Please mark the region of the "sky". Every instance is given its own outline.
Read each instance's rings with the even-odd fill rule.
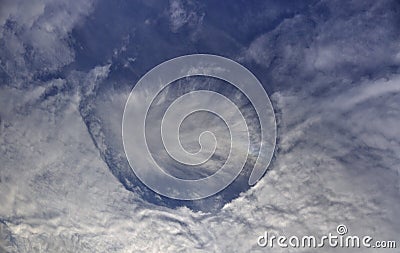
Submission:
[[[44,0],[20,1],[0,0],[0,252],[320,252],[320,249],[294,248],[262,248],[257,245],[257,238],[266,231],[280,235],[325,235],[336,230],[338,224],[345,224],[352,235],[369,235],[379,240],[397,240],[400,233],[400,82],[400,3],[394,0],[372,1],[233,1],[126,1],[84,0],[80,1]],[[247,183],[248,171],[239,176],[227,189],[206,199],[193,201],[172,200],[155,193],[138,180],[128,163],[123,147],[121,128],[124,106],[132,89],[140,78],[156,65],[175,57],[197,53],[221,55],[242,64],[258,78],[269,96],[274,110],[277,127],[277,143],[272,161],[264,177],[251,188]],[[244,96],[233,90],[225,90],[212,80],[214,91],[227,94],[239,105],[248,121],[254,118],[254,111]],[[186,91],[178,82],[165,91],[159,99],[160,106],[150,112],[155,121],[167,102]],[[186,127],[187,131],[220,122],[205,115],[197,115],[201,118]],[[222,161],[216,159],[187,177],[211,174]],[[249,121],[253,136],[257,142],[257,122]],[[326,247],[323,252],[348,252],[348,249]],[[181,173],[186,168],[170,166],[170,173]],[[353,252],[381,252],[377,249],[358,248]],[[162,153],[157,159],[164,164],[171,164]],[[221,124],[215,129],[223,135],[226,128]],[[218,156],[226,157],[223,146]],[[152,147],[157,150],[160,143],[155,142]],[[202,87],[193,80],[194,87]]]

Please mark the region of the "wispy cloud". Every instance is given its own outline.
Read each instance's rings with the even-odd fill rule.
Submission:
[[[320,1],[291,17],[285,18],[269,31],[256,34],[245,50],[235,55],[245,64],[261,69],[259,77],[269,90],[276,112],[279,136],[276,157],[270,169],[261,181],[228,203],[219,194],[211,201],[198,202],[199,211],[183,207],[170,208],[150,203],[144,197],[144,190],[126,175],[131,171],[122,152],[120,123],[123,109],[129,90],[118,87],[120,80],[112,80],[113,65],[101,63],[86,71],[73,70],[56,77],[36,78],[39,72],[55,73],[74,60],[74,51],[68,44],[70,32],[93,8],[93,2],[40,2],[2,1],[0,16],[2,50],[0,56],[4,82],[0,89],[0,250],[14,252],[263,252],[257,245],[256,238],[266,230],[286,235],[321,234],[334,230],[339,223],[345,223],[352,234],[371,233],[375,238],[395,240],[400,232],[400,180],[399,174],[400,140],[399,58],[398,3],[394,1],[363,1],[344,4],[340,1]],[[170,28],[174,33],[201,17],[183,3],[172,1],[169,6]],[[324,252],[336,252],[340,249],[324,249]],[[131,184],[128,191],[121,183]],[[287,252],[275,248],[272,252]],[[308,252],[304,248],[294,252]]]

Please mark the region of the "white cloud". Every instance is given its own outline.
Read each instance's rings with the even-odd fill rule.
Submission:
[[[171,0],[169,8],[169,15],[171,31],[173,32],[177,32],[186,25],[193,28],[197,28],[201,25],[204,15],[204,14],[199,13],[198,7],[197,7],[195,2],[191,1]]]
[[[126,191],[112,175],[92,144],[85,126],[78,111],[79,100],[78,93],[72,96],[60,93],[44,101],[39,99],[46,90],[42,88],[30,93],[23,93],[12,88],[2,88],[4,106],[9,103],[5,98],[19,98],[16,107],[1,106],[1,115],[8,115],[3,121],[1,152],[1,179],[7,178],[7,184],[0,184],[2,195],[0,213],[14,239],[10,248],[22,252],[43,251],[74,252],[194,252],[233,252],[264,251],[256,246],[256,238],[266,230],[285,235],[311,234],[316,235],[332,232],[339,223],[345,223],[353,234],[369,234],[380,239],[395,239],[400,227],[396,219],[400,211],[400,206],[397,202],[400,193],[396,187],[396,173],[375,168],[369,165],[369,159],[353,152],[353,141],[341,133],[341,129],[331,126],[331,120],[341,121],[349,117],[340,115],[341,109],[332,110],[327,100],[326,111],[314,110],[316,104],[325,105],[323,101],[291,94],[278,93],[273,96],[282,123],[280,131],[282,136],[292,136],[293,141],[282,141],[276,161],[264,178],[253,188],[215,213],[195,212],[186,208],[171,209],[148,204],[133,192]],[[367,118],[351,128],[352,136],[371,119]],[[22,108],[28,113],[20,116],[6,111]],[[48,82],[48,86],[62,86],[63,80]],[[357,110],[351,117],[353,123],[359,118]],[[373,131],[377,133],[383,130],[378,125]],[[380,166],[390,166],[385,159]],[[286,252],[277,248],[273,252]],[[59,108],[53,111],[52,106]]]
[[[13,86],[26,86],[31,81],[33,75],[43,73],[51,73],[68,64],[74,60],[74,52],[70,47],[70,42],[68,37],[71,32],[73,27],[92,11],[93,1],[91,0],[66,2],[64,1],[17,1],[8,1],[2,2],[2,6],[0,14],[0,40],[3,44],[3,48],[0,54],[1,66],[4,71],[12,80]]]
[[[354,88],[349,89],[346,93],[336,99],[332,103],[332,107],[341,108],[344,110],[353,108],[353,107],[358,105],[369,100],[386,96],[392,94],[396,94],[400,93],[400,76],[393,76],[388,80],[383,79],[374,81],[369,80],[363,83],[359,86]]]
[[[307,14],[298,14],[292,18],[285,19],[274,29],[264,34],[259,35],[248,47],[244,54],[244,59],[255,62],[269,68],[270,82],[277,86],[287,86],[299,85],[299,80],[308,80],[309,86],[318,86],[318,89],[340,79],[341,82],[351,81],[362,75],[385,73],[392,66],[398,66],[397,54],[400,48],[398,43],[399,35],[396,24],[397,15],[394,1],[388,1],[374,2],[370,1],[360,5],[356,2],[350,3],[344,9],[340,1],[321,1],[310,8]]]
[[[339,223],[346,223],[351,234],[368,234],[382,240],[396,240],[400,231],[399,176],[398,168],[400,153],[398,125],[400,125],[398,75],[384,73],[387,65],[394,63],[389,56],[394,49],[389,41],[381,47],[388,50],[376,63],[370,58],[381,54],[383,49],[368,53],[361,42],[353,49],[349,49],[351,44],[341,44],[346,50],[354,50],[354,54],[338,54],[342,47],[334,43],[340,41],[351,42],[363,31],[355,31],[354,38],[340,37],[340,29],[335,26],[331,35],[328,24],[337,22],[343,25],[348,18],[356,25],[357,16],[334,16],[314,34],[307,18],[300,15],[283,22],[275,31],[261,36],[249,47],[247,58],[270,67],[271,80],[280,85],[287,83],[295,88],[281,89],[272,96],[278,119],[280,140],[276,159],[263,179],[254,187],[214,213],[196,212],[187,208],[171,209],[147,203],[134,192],[127,191],[110,172],[93,143],[81,116],[94,116],[92,133],[97,134],[100,151],[110,148],[110,143],[119,143],[120,117],[128,91],[119,93],[111,88],[103,94],[96,93],[100,83],[106,79],[111,66],[96,67],[88,73],[74,72],[66,79],[54,79],[23,91],[9,86],[0,87],[0,190],[0,242],[0,247],[14,252],[183,252],[266,252],[256,246],[257,237],[266,230],[284,235],[317,235],[333,232]],[[7,54],[19,56],[25,53],[24,38],[38,49],[65,43],[58,35],[66,35],[56,22],[45,23],[41,18],[47,11],[39,2],[30,14],[17,21],[25,36],[7,34]],[[385,70],[373,76],[348,74],[347,63]],[[44,65],[52,63],[59,67],[71,60],[68,48],[62,55],[67,57],[58,61],[52,51],[49,55],[43,53]],[[4,65],[10,75],[26,63],[20,56]],[[2,9],[0,24],[5,24],[6,17],[20,15],[13,3],[8,1],[7,13]],[[61,30],[43,41],[26,31],[40,28],[42,33]],[[360,24],[371,24],[374,28],[363,33],[373,32],[379,26],[386,28],[391,24],[372,24],[360,18]],[[324,252],[347,252],[347,249],[324,249]],[[108,142],[101,131],[113,131]],[[374,15],[375,3],[365,15]],[[83,83],[90,84],[87,89],[77,89]],[[292,252],[309,252],[309,249],[297,249]],[[65,15],[78,6],[66,8]],[[74,13],[70,25],[78,20]],[[272,252],[288,252],[277,248]],[[377,42],[366,37],[365,41]],[[49,93],[54,88],[59,92]],[[382,16],[390,18],[390,13]]]

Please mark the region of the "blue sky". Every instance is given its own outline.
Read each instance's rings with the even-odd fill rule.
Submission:
[[[400,4],[396,1],[233,1],[229,4],[218,1],[112,1],[94,0],[72,1],[17,1],[5,0],[0,3],[0,251],[15,252],[264,252],[257,245],[257,237],[267,231],[288,235],[319,235],[334,231],[338,224],[346,224],[352,234],[367,234],[382,240],[397,240],[400,230],[400,167],[400,30]],[[173,201],[155,194],[138,181],[128,164],[122,147],[121,128],[123,108],[130,91],[139,78],[153,67],[168,59],[192,53],[207,53],[221,55],[237,61],[252,71],[263,84],[274,106],[278,130],[277,145],[273,162],[262,180],[252,187],[239,183],[226,191],[205,200],[190,202]],[[293,252],[310,252],[310,249],[294,249]],[[324,252],[345,251],[327,248]],[[272,252],[288,252],[276,247]]]

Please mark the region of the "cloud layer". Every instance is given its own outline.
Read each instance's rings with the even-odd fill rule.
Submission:
[[[104,2],[24,1],[2,1],[0,10],[1,76],[0,98],[0,251],[11,252],[266,252],[257,246],[257,238],[266,231],[284,235],[323,235],[334,231],[339,223],[346,224],[352,235],[370,235],[379,240],[397,240],[400,230],[400,169],[400,135],[399,131],[400,83],[399,4],[395,1],[364,1],[344,3],[340,1],[312,1],[303,6],[270,4],[262,12],[259,7],[236,3],[221,9],[217,19],[209,2],[184,4],[174,1],[161,7],[151,1],[131,3],[129,10],[138,5],[152,16],[121,12],[128,7],[116,2],[121,29],[115,27],[106,44],[117,53],[104,61],[86,60],[77,56],[77,44],[86,45],[84,41],[74,44],[75,35],[94,30],[96,23],[102,24]],[[196,209],[160,199],[134,179],[122,151],[120,131],[123,107],[134,79],[145,73],[151,67],[174,55],[203,51],[216,52],[222,47],[226,48],[221,54],[241,62],[254,72],[271,95],[278,123],[278,144],[275,158],[268,172],[259,183],[229,201],[222,195],[196,203]],[[236,34],[227,28],[241,22]],[[327,249],[323,252],[347,252],[347,249]],[[294,249],[290,252],[318,252],[308,249]],[[121,44],[119,39],[128,35],[130,39]],[[284,249],[274,248],[272,252],[289,252]],[[175,41],[181,41],[180,49],[176,49]],[[242,27],[252,28],[254,35]],[[364,248],[355,252],[369,252]]]

